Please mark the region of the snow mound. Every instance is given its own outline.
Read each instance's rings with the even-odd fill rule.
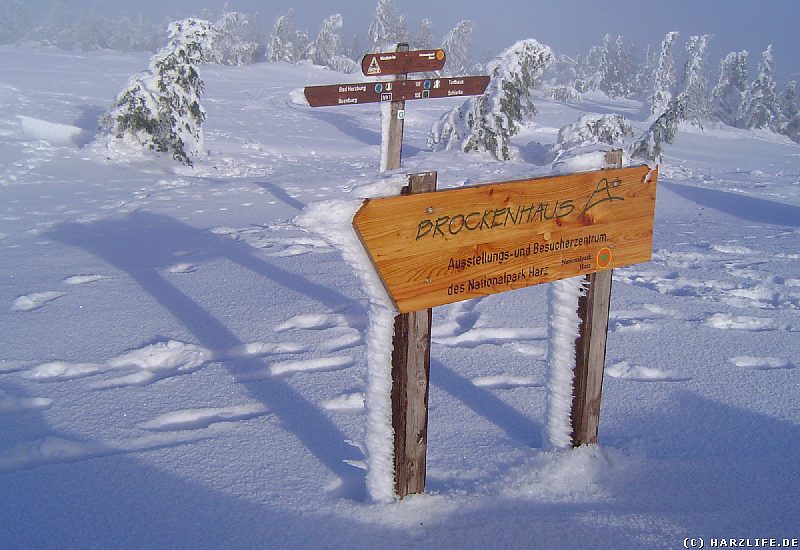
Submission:
[[[82,147],[91,141],[93,133],[76,126],[52,122],[37,118],[19,115],[17,117],[19,121],[23,135],[30,140],[40,140],[45,141],[55,146]]]

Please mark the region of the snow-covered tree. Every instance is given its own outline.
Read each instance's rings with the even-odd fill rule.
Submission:
[[[633,60],[631,55],[625,46],[623,38],[619,35],[612,44],[611,35],[605,35],[600,51],[600,65],[598,69],[598,88],[610,97],[632,97],[634,93],[635,73]]]
[[[302,60],[309,43],[308,32],[298,30],[294,24],[294,10],[290,8],[286,14],[278,17],[273,26],[273,30],[268,47],[268,61],[282,61],[290,63],[296,63]]]
[[[412,41],[412,49],[420,49],[424,50],[433,48],[432,23],[430,19],[424,18],[420,23],[419,31]]]
[[[336,32],[343,26],[343,20],[341,14],[335,14],[326,18],[322,24],[315,40],[310,43],[306,51],[306,58],[311,60],[314,64],[327,67],[342,72],[352,72],[358,68],[357,63],[342,54],[342,39]]]
[[[672,97],[672,93],[676,83],[675,65],[672,52],[672,48],[679,33],[673,31],[666,34],[661,44],[660,54],[654,80],[654,86],[652,95],[650,97],[650,111],[652,115],[657,115],[665,111]]]
[[[800,143],[800,110],[797,99],[797,81],[791,81],[788,85],[781,99],[781,106],[783,115],[785,122],[781,132],[794,141]]]
[[[785,122],[782,114],[779,96],[774,78],[774,60],[772,52],[772,44],[762,53],[762,61],[759,65],[757,78],[751,84],[743,106],[745,127],[758,129],[767,128],[778,132]]]
[[[472,42],[472,33],[475,25],[469,20],[462,20],[450,31],[445,35],[441,47],[446,52],[447,60],[442,74],[455,75],[464,75],[472,72],[473,66],[470,53]]]
[[[725,124],[736,127],[741,126],[741,111],[748,87],[747,59],[749,54],[746,50],[739,52],[731,52],[722,59],[720,63],[719,79],[711,94],[711,114]]]
[[[265,54],[265,50],[258,39],[258,36],[250,17],[240,12],[229,12],[224,14],[214,26],[215,34],[210,54],[210,61],[224,65],[239,66],[252,64],[261,60]]]
[[[699,125],[701,121],[708,118],[709,110],[707,87],[708,87],[708,77],[706,68],[708,43],[710,39],[710,35],[691,36],[686,46],[687,58],[684,67],[683,81],[680,96],[685,105],[685,110],[689,120]]]
[[[13,44],[25,38],[29,31],[29,27],[33,21],[33,16],[31,8],[27,6],[20,0],[2,0],[0,3],[0,11],[3,15],[3,22],[0,26],[0,44]]]
[[[601,47],[593,46],[585,56],[579,56],[576,60],[576,75],[573,85],[580,93],[584,93],[598,89],[600,83],[602,79],[602,75],[600,71],[603,55]]]
[[[652,123],[639,139],[632,144],[630,149],[632,157],[641,157],[651,159],[661,158],[663,145],[673,143],[680,122],[690,122],[699,126],[708,113],[706,93],[705,59],[709,36],[691,36],[687,44],[687,51],[688,57],[685,65],[682,89],[677,95],[670,100],[664,110],[652,117]]]
[[[536,110],[531,97],[531,92],[545,70],[555,59],[552,49],[532,39],[518,42],[501,53],[496,59],[489,63],[487,69],[491,79],[489,86],[483,95],[471,98],[462,105],[445,114],[434,124],[428,139],[429,146],[439,149],[450,149],[458,146],[464,152],[488,152],[496,158],[506,160],[511,159],[510,138],[518,132],[520,123],[528,117],[533,116]]]
[[[99,122],[100,129],[108,139],[119,139],[138,146],[160,152],[170,153],[173,158],[191,166],[190,156],[197,155],[202,150],[203,144],[202,124],[206,115],[199,100],[205,85],[198,74],[198,66],[206,61],[213,41],[213,26],[209,21],[189,18],[169,24],[169,41],[166,47],[152,58],[149,69],[132,78],[125,89],[118,95],[112,108],[102,116]]]
[[[633,136],[633,130],[630,124],[622,115],[617,114],[601,115],[592,114],[581,116],[577,122],[566,126],[560,129],[557,140],[556,152],[569,150],[579,146],[601,143],[612,145],[620,145],[624,139]]]
[[[381,52],[397,44],[407,40],[407,33],[405,27],[405,17],[396,15],[390,0],[378,0],[374,18],[369,27],[368,32],[368,46],[371,52]]]

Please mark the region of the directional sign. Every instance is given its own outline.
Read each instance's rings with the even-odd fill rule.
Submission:
[[[554,177],[498,183],[413,195],[367,200],[352,222],[399,312],[408,312],[646,261],[651,258],[657,173],[646,165]]]
[[[392,81],[314,86],[306,87],[303,92],[311,107],[332,106],[389,101],[428,99],[476,95],[482,94],[486,89],[490,80],[488,76],[466,76],[456,77]]]
[[[362,71],[365,76],[377,76],[391,74],[402,74],[414,72],[428,72],[441,70],[444,66],[446,59],[444,50],[438,49],[436,50],[420,50],[401,52],[370,53],[364,56],[361,63]]]

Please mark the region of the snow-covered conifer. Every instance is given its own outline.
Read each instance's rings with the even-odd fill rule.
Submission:
[[[438,149],[448,149],[458,147],[465,152],[488,152],[498,159],[507,160],[511,159],[510,138],[519,131],[519,124],[526,118],[536,113],[531,97],[532,89],[545,70],[555,59],[551,48],[532,39],[518,42],[504,51],[487,66],[491,80],[485,94],[468,99],[465,103],[442,116],[434,125],[428,139],[428,145]]]
[[[419,31],[413,40],[412,49],[433,49],[432,22],[429,18],[424,18],[420,23]]]
[[[405,23],[404,17],[397,16],[391,3],[391,0],[378,0],[374,18],[369,27],[368,32],[368,46],[371,52],[377,52],[386,51],[386,49],[406,40]]]
[[[656,114],[647,130],[632,144],[630,149],[632,157],[641,157],[651,159],[661,158],[663,145],[673,143],[680,122],[689,122],[700,125],[702,120],[708,114],[707,101],[705,92],[706,80],[704,67],[709,35],[702,36],[692,36],[687,44],[688,58],[686,62],[682,90],[670,100],[662,112]]]
[[[556,153],[569,150],[579,146],[601,143],[612,145],[621,145],[624,139],[633,136],[633,130],[630,124],[622,115],[615,114],[607,115],[584,115],[575,123],[566,126],[560,129],[555,149]]]
[[[214,26],[215,35],[210,54],[210,61],[224,65],[239,66],[252,64],[260,60],[265,54],[264,48],[259,42],[252,23],[247,15],[239,12],[229,12],[224,14]]]
[[[747,50],[739,52],[731,52],[722,59],[720,63],[719,79],[711,94],[711,114],[725,124],[736,127],[741,125],[741,110],[748,86],[747,62],[748,54]]]
[[[308,36],[306,32],[296,29],[294,22],[294,10],[290,8],[286,14],[278,17],[273,26],[273,30],[268,47],[268,61],[283,61],[289,63],[296,63],[303,58],[309,42]]]
[[[781,109],[780,100],[774,78],[774,60],[772,52],[772,44],[762,53],[762,61],[759,65],[757,78],[752,82],[743,106],[745,127],[757,129],[768,128],[778,132],[785,122]]]
[[[699,36],[691,36],[686,46],[687,58],[684,68],[684,73],[682,89],[679,95],[684,103],[684,108],[689,120],[697,124],[708,117],[709,110],[707,88],[708,84],[706,67],[708,43],[710,39],[709,34]]]
[[[794,141],[800,143],[800,108],[797,101],[797,85],[796,81],[791,81],[788,85],[782,97],[781,106],[785,123],[781,133],[785,134]]]
[[[198,74],[198,66],[206,61],[213,39],[213,26],[209,21],[189,18],[169,24],[169,41],[166,47],[152,58],[149,69],[132,78],[125,89],[117,96],[114,106],[100,118],[100,129],[108,139],[120,139],[154,151],[170,153],[173,158],[189,165],[193,164],[190,157],[199,153],[203,146],[202,124],[206,115],[199,100],[205,85]]]
[[[660,54],[654,80],[654,87],[652,95],[650,97],[650,112],[654,115],[658,115],[665,111],[672,97],[672,93],[676,83],[676,78],[674,61],[672,52],[672,48],[678,33],[673,31],[666,34],[661,44]]]
[[[593,46],[585,56],[579,56],[576,61],[576,76],[573,85],[579,92],[583,93],[598,89],[602,76],[600,69],[603,57],[603,53],[601,48],[597,46]]]
[[[327,65],[329,59],[335,55],[339,55],[341,48],[341,39],[337,32],[343,25],[343,20],[341,14],[334,14],[327,17],[322,23],[316,38],[309,46],[307,50],[308,58],[317,65]]]
[[[472,33],[475,25],[469,20],[462,20],[450,31],[445,35],[441,47],[446,52],[447,60],[444,69],[444,74],[453,75],[460,75],[469,74],[473,68],[473,64],[470,53],[472,42]]]
[[[622,36],[618,36],[612,45],[610,35],[605,35],[601,50],[601,64],[599,68],[599,89],[611,97],[632,97],[634,93],[634,85],[635,75],[633,59],[626,47]]]

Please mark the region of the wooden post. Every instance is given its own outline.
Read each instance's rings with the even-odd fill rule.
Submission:
[[[392,359],[392,422],[394,433],[395,492],[401,499],[409,494],[423,493],[425,489],[428,406],[432,309],[423,310],[395,316]],[[403,189],[403,194],[414,194],[435,191],[437,178],[436,172],[409,175],[409,185]]]
[[[392,170],[400,168],[401,162],[404,120],[400,115],[401,111],[404,115],[405,107],[405,100],[400,100],[390,102],[389,127],[387,138],[387,143],[383,145],[386,149],[386,166],[381,166],[381,171]],[[402,43],[397,45],[396,52],[409,51],[409,44]],[[395,80],[406,80],[407,74],[397,74]]]
[[[571,410],[572,440],[573,448],[585,444],[596,444],[597,440],[608,325],[612,280],[612,269],[591,274],[585,276],[586,295],[578,300],[579,332],[575,343],[576,359],[573,382],[573,401]],[[605,168],[622,168],[622,150],[614,150],[606,153]]]

